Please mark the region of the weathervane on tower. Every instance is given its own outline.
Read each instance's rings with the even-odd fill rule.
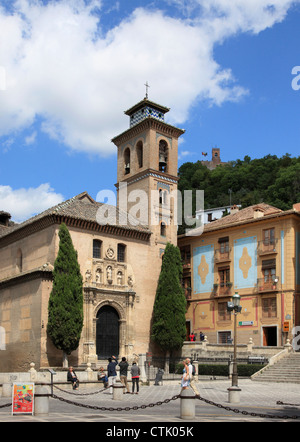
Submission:
[[[145,99],[148,99],[148,91],[150,87],[148,83],[148,80],[145,85],[146,87],[146,94]]]

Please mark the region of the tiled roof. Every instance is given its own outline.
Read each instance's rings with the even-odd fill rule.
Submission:
[[[234,213],[208,224],[204,230],[209,230],[230,225],[233,224],[247,222],[247,221],[259,218],[259,217],[255,218],[255,214],[258,212],[262,213],[264,217],[270,215],[281,213],[284,211],[264,203],[259,204],[247,207],[244,209],[238,210]]]
[[[271,217],[285,215],[291,213],[295,213],[295,210],[286,211],[282,211],[282,210],[272,206],[265,203],[262,203],[247,207],[244,209],[238,210],[234,213],[233,213],[215,221],[209,223],[204,226],[204,233],[225,228],[257,221]],[[192,230],[193,236],[197,236],[197,231],[199,231],[199,234],[203,233],[202,227]]]
[[[93,200],[87,192],[84,192],[47,210],[19,224],[16,224],[10,227],[0,228],[0,239],[5,237],[12,233],[25,228],[52,215],[55,216],[57,215],[61,217],[71,218],[75,220],[80,220],[93,223],[97,223],[97,211],[103,204]],[[118,219],[121,212],[118,208],[110,206],[113,210],[107,214],[112,214],[115,209],[116,217],[110,215],[107,219],[106,225],[116,226],[126,230],[137,231],[135,232],[151,233],[147,227],[139,225],[133,217],[127,214],[129,221],[129,225],[124,226],[118,225]]]

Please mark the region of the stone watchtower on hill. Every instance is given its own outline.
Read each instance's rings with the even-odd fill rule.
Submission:
[[[212,148],[212,157],[211,161],[201,161],[202,165],[206,166],[208,169],[212,170],[216,168],[217,166],[227,164],[226,162],[222,162],[221,159],[220,152],[220,148],[215,148]],[[204,156],[208,155],[206,154],[208,153],[203,153]]]

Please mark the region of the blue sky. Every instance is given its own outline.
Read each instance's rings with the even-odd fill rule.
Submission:
[[[115,1],[101,0],[0,0],[0,210],[10,211],[15,221],[21,221],[85,190],[94,198],[100,190],[113,189],[116,182],[116,149],[110,140],[130,126],[125,110],[144,98],[146,81],[150,83],[149,99],[171,108],[167,122],[186,130],[179,147],[179,167],[183,162],[201,160],[203,151],[210,156],[212,147],[220,147],[223,162],[245,157],[260,158],[268,154],[300,156],[300,90],[292,89],[292,69],[300,64],[300,0],[165,0],[155,1],[125,0]]]

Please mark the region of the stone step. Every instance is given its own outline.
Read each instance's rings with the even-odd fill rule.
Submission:
[[[253,381],[270,382],[300,383],[300,354],[292,354],[282,359],[274,365],[268,367],[262,372],[253,378],[252,379]]]
[[[263,382],[272,383],[270,382],[277,383],[291,383],[300,384],[300,378],[288,378],[288,379],[272,377],[256,377],[251,380],[254,382]]]

